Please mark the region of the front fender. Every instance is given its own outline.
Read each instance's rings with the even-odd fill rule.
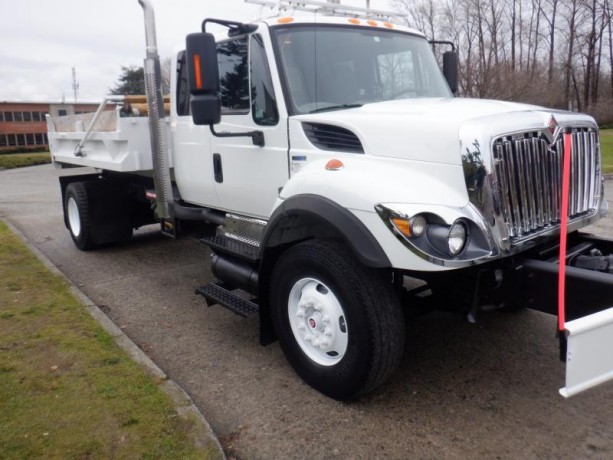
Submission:
[[[260,248],[260,255],[261,259],[268,248],[283,245],[313,237],[340,237],[350,247],[361,262],[367,266],[375,268],[387,268],[391,266],[390,261],[376,239],[368,229],[353,213],[327,198],[312,194],[295,195],[281,202],[272,215],[267,225]]]

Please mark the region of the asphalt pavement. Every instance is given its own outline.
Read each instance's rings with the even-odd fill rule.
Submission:
[[[565,401],[557,392],[564,384],[564,365],[558,360],[558,344],[554,337],[555,318],[532,311],[483,313],[478,324],[470,324],[455,314],[434,314],[415,319],[407,327],[406,353],[400,368],[388,385],[350,405],[328,399],[304,384],[293,372],[276,343],[266,347],[259,346],[257,318],[243,319],[217,306],[207,308],[202,298],[194,294],[194,288],[210,281],[209,250],[190,237],[175,241],[161,236],[155,226],[138,230],[131,242],[84,253],[76,249],[63,223],[57,171],[49,165],[0,171],[0,213],[73,282],[169,376],[189,394],[209,422],[229,456],[239,459],[418,458],[613,458],[613,384],[608,384]],[[610,217],[591,228],[599,234],[613,236],[613,221]],[[613,202],[613,181],[607,181],[607,198]]]

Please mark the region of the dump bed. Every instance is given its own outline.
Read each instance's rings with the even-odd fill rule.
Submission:
[[[66,165],[86,166],[118,172],[144,172],[153,170],[149,133],[149,119],[145,116],[121,117],[118,109],[83,114],[53,117],[47,115],[48,136],[52,159],[55,165],[59,167]],[[169,139],[169,125],[168,120],[165,124],[167,139]]]

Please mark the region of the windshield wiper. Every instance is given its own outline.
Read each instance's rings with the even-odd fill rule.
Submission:
[[[315,113],[328,111],[339,110],[354,108],[358,108],[363,106],[363,104],[355,103],[357,104],[347,104],[335,105],[321,108],[313,110],[309,112],[310,114]]]

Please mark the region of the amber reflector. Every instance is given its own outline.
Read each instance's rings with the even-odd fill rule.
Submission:
[[[337,159],[332,159],[327,162],[325,169],[330,171],[334,171],[342,169],[344,166],[343,162]]]

